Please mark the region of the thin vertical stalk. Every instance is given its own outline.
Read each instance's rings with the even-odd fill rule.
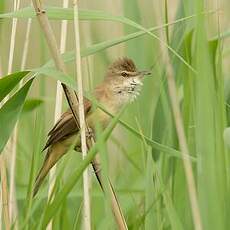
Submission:
[[[161,49],[163,58],[165,65],[167,77],[169,96],[170,100],[176,128],[179,144],[181,151],[183,163],[185,174],[190,202],[193,219],[194,224],[194,228],[197,230],[202,230],[202,225],[200,211],[199,207],[198,202],[196,187],[195,181],[193,173],[192,164],[190,158],[186,157],[186,156],[190,155],[188,147],[185,133],[184,128],[184,124],[180,109],[179,101],[177,93],[176,83],[174,77],[174,73],[172,65],[169,56],[168,50],[161,46]],[[161,39],[163,42],[163,35],[161,32]]]
[[[8,198],[7,179],[5,171],[6,173],[5,159],[3,154],[1,155],[0,156],[0,177],[1,181],[0,194],[0,230],[1,230],[3,225],[3,220],[5,223],[5,228],[10,230],[9,210],[8,207]],[[2,75],[3,76],[2,64],[2,60],[0,55],[0,79]],[[0,105],[1,107],[1,102]],[[4,214],[4,219],[3,217]],[[8,226],[9,224],[9,227],[6,226]],[[4,193],[5,191],[5,195]]]
[[[16,157],[16,150],[17,124],[14,129],[13,133],[9,141],[9,156],[10,176],[9,199],[9,212],[10,220],[13,222],[17,215],[17,210],[15,192],[15,177]],[[16,37],[17,23],[18,22],[17,18],[13,18],[11,35],[10,44],[9,56],[8,69],[7,73],[9,74],[12,73],[15,44]],[[20,0],[14,0],[14,11],[18,10],[20,5]],[[17,229],[17,224],[16,227]]]
[[[10,178],[9,197],[9,209],[10,219],[12,223],[14,222],[18,212],[17,211],[16,197],[15,190],[15,177],[16,159],[16,155],[17,147],[16,149],[17,141],[16,143],[17,137],[17,123],[12,134],[12,135],[9,141],[10,144],[9,153],[13,155],[9,157],[10,173]]]
[[[66,51],[66,43],[67,37],[68,21],[66,20],[62,20],[61,29],[61,33],[60,48],[60,52],[63,53]],[[68,8],[69,2],[69,0],[63,0],[63,8]]]
[[[25,68],[28,55],[29,39],[31,28],[32,19],[30,17],[27,21],[26,32],[25,39],[22,56],[21,69],[22,72]],[[16,151],[17,151],[16,147],[18,136],[18,122],[17,122],[14,129],[13,138],[14,141],[13,142],[15,147],[14,148],[14,156],[15,154],[14,161],[14,171],[12,171],[12,177],[15,178],[15,174],[16,160]],[[15,201],[14,210],[15,208],[15,217],[17,217],[17,212],[18,214],[16,202],[16,198],[17,197],[13,198]],[[19,84],[19,88],[21,88],[23,85],[23,80],[21,80]],[[12,193],[14,197],[15,195],[15,191]],[[15,189],[15,184],[13,184],[13,188]],[[18,10],[19,8],[19,1],[18,3]],[[16,227],[17,229],[17,224]]]
[[[23,50],[22,56],[21,69],[22,71],[25,70],[27,58],[28,56],[29,38],[31,29],[32,19],[33,18],[29,18],[27,21],[26,32],[24,45]]]
[[[55,110],[54,119],[54,123],[56,123],[59,118],[60,118],[62,109],[63,94],[62,93],[61,82],[59,81],[57,81],[56,92]],[[61,33],[60,48],[60,52],[61,54],[65,52],[66,48],[67,29],[67,20],[62,20],[61,29]],[[49,196],[48,194],[49,198],[51,194],[53,189],[54,183],[55,182],[54,179],[55,170],[56,166],[52,166],[54,167],[50,170],[49,192]],[[67,8],[68,6],[68,1],[70,0],[63,0],[63,8]]]
[[[32,0],[35,11],[37,16],[38,22],[39,22],[45,36],[47,43],[49,49],[54,60],[55,65],[57,69],[61,71],[65,74],[67,74],[66,68],[58,48],[57,42],[50,24],[48,18],[44,9],[41,1],[39,0]],[[77,127],[79,127],[78,112],[77,103],[78,105],[78,100],[76,95],[75,92],[68,87],[64,84],[63,83],[61,84],[63,89],[74,118],[76,123]]]
[[[76,0],[74,2],[73,0],[74,10],[74,21],[75,43],[76,60],[77,76],[77,85],[78,89],[79,107],[80,128],[81,138],[81,144],[82,156],[84,160],[87,154],[86,132],[85,121],[84,108],[83,93],[83,84],[81,66],[80,42],[79,26],[78,9],[78,1]],[[91,228],[91,222],[90,203],[89,172],[88,173],[89,167],[87,167],[83,173],[83,225],[83,229],[88,230],[92,229]]]
[[[13,18],[12,25],[11,33],[10,46],[9,58],[8,65],[8,69],[7,73],[10,74],[12,71],[13,64],[14,52],[15,44],[16,32],[18,19],[17,18]],[[14,4],[13,11],[15,11],[19,9],[20,4],[20,0],[14,0]]]
[[[59,81],[57,81],[56,92],[55,110],[54,119],[54,124],[57,122],[61,115],[62,110],[62,106],[63,96],[61,82]],[[67,31],[68,21],[66,20],[62,20],[61,27],[61,31],[60,48],[60,52],[61,54],[65,52],[66,51],[66,47]],[[51,196],[55,184],[56,166],[55,164],[52,169],[50,171],[49,177],[49,181],[48,200],[49,200]],[[63,8],[68,8],[69,2],[69,0],[63,0]],[[52,229],[52,221],[51,221],[48,226],[47,229]]]
[[[25,70],[28,57],[29,44],[30,40],[30,34],[31,30],[32,18],[29,18],[27,21],[25,37],[23,49],[22,56],[21,67],[21,71]],[[23,78],[20,82],[19,87],[20,89],[23,85]],[[16,131],[18,131],[18,122],[16,125]],[[18,134],[17,137],[18,139]],[[30,200],[29,203],[31,202]],[[30,204],[29,205],[30,207]]]
[[[168,84],[169,95],[171,100],[171,104],[173,112],[176,128],[180,146],[185,173],[188,190],[190,201],[192,212],[195,230],[202,230],[200,211],[198,203],[196,187],[195,181],[192,168],[192,164],[190,158],[182,156],[186,156],[190,155],[189,152],[185,134],[183,125],[183,121],[180,109],[179,104],[177,93],[175,80],[174,80],[172,67],[168,57],[165,57],[166,62],[166,69]]]
[[[117,225],[120,230],[127,230],[128,228],[124,216],[114,189],[112,183],[108,177],[109,182],[108,187],[110,194],[111,203],[112,209]],[[103,188],[105,187],[104,183],[102,179],[100,161],[99,155],[96,155],[91,164],[94,170],[96,176],[101,188],[103,191],[103,193],[105,189]],[[91,140],[91,143],[88,144],[89,147],[95,141]]]
[[[0,157],[0,165],[1,183],[1,198],[2,202],[1,205],[3,208],[3,212],[5,227],[6,230],[10,230],[10,224],[9,209],[9,205],[8,190],[7,181],[6,168],[5,159],[3,154],[1,154]]]

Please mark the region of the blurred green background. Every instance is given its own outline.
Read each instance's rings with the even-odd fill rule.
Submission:
[[[152,77],[145,80],[141,96],[133,103],[128,105],[121,119],[125,121],[139,133],[139,137],[118,124],[107,142],[105,162],[127,222],[129,229],[195,229],[192,216],[183,164],[180,155],[173,155],[171,149],[180,150],[168,93],[166,70],[162,49],[167,49],[165,45],[147,34],[131,39],[123,37],[140,30],[124,23],[124,16],[147,29],[183,19],[173,24],[154,31],[157,36],[181,56],[183,60],[195,69],[195,73],[170,51],[169,52],[177,87],[186,136],[190,153],[196,160],[193,165],[203,229],[228,229],[229,223],[230,194],[229,179],[229,153],[228,149],[229,139],[229,98],[230,46],[229,42],[230,30],[230,2],[226,0],[191,1],[187,0],[175,1],[144,0],[92,1],[86,0],[79,3],[80,10],[89,10],[89,19],[84,20],[80,17],[81,52],[92,51],[93,46],[106,41],[109,47],[82,58],[82,65],[85,91],[87,91],[102,81],[108,65],[119,57],[126,56],[132,58],[140,69],[153,69]],[[18,212],[16,226],[20,229],[41,229],[46,203],[48,183],[44,183],[36,199],[32,201],[27,194],[32,172],[37,171],[43,160],[44,155],[41,150],[45,143],[47,134],[53,125],[56,90],[56,81],[49,76],[42,76],[35,79],[27,97],[28,112],[25,108],[19,118],[16,163],[15,186]],[[56,211],[53,223],[53,229],[81,229],[82,184],[80,180]],[[91,169],[92,186],[91,190],[92,208],[92,229],[117,229],[108,204]],[[37,68],[44,65],[51,58],[44,38],[37,21],[33,18],[29,41],[28,57],[25,69]],[[0,23],[0,57],[3,76],[7,75],[12,18],[1,18]],[[18,22],[15,40],[15,48],[12,72],[20,71],[27,22],[28,18],[25,12],[21,12]],[[59,185],[56,191],[57,193],[82,160],[80,155],[73,151],[62,159],[58,167],[59,172],[64,174],[58,176]],[[68,28],[66,52],[74,50],[73,20],[68,20]],[[119,22],[109,20],[103,15],[100,20],[90,19],[96,9],[104,15],[123,16]],[[60,43],[61,20],[51,18],[51,24],[58,42]],[[163,151],[147,143],[140,135],[144,135],[170,149]],[[0,5],[2,13],[13,12],[13,1],[1,1]],[[62,7],[62,0],[43,1],[45,6]],[[68,74],[75,79],[75,62],[67,62]],[[29,1],[21,1],[19,9],[31,6]],[[117,44],[109,43],[121,37],[121,42]],[[55,17],[68,17],[60,11]],[[63,111],[68,107],[64,98]],[[6,154],[10,160],[10,152],[5,148]],[[0,120],[0,131],[4,127]],[[32,99],[39,101],[38,106]],[[71,1],[68,8],[72,8]],[[8,159],[9,168],[11,163]]]

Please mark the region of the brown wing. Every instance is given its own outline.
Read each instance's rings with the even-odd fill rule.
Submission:
[[[78,132],[78,128],[76,125],[74,118],[70,109],[69,109],[65,112],[64,112],[60,118],[48,134],[49,137],[47,142],[43,150],[44,150],[51,145],[63,140],[77,132]],[[90,111],[91,107],[91,103],[88,99],[84,98],[84,104],[85,114],[86,114]]]

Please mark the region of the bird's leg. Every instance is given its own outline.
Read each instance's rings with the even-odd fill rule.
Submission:
[[[88,127],[87,131],[86,132],[86,138],[88,139],[95,138],[94,132],[92,128]]]
[[[94,139],[95,138],[93,129],[92,129],[89,127],[86,131],[86,139],[89,140]],[[74,149],[75,151],[80,152],[81,152],[81,144],[79,143],[77,143]]]
[[[76,152],[81,152],[81,147],[77,145],[76,145],[74,149]]]

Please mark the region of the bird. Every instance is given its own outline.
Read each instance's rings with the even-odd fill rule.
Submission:
[[[123,106],[135,100],[140,93],[143,83],[144,76],[151,75],[151,71],[139,71],[136,66],[133,60],[127,57],[122,57],[114,61],[108,68],[103,81],[94,89],[92,94],[99,103],[109,112],[113,114],[117,114]],[[62,114],[60,118],[48,134],[48,139],[43,150],[44,151],[48,148],[45,158],[36,178],[33,190],[33,196],[36,195],[42,183],[52,167],[54,166],[61,157],[65,155],[70,147],[75,143],[75,149],[80,149],[81,147],[80,139],[76,140],[79,135],[79,130],[75,122],[75,120],[70,109]],[[100,122],[101,128],[105,128],[108,124],[111,118],[110,116],[99,108],[93,109],[92,102],[86,98],[84,98],[84,110],[87,123],[92,131],[93,133],[96,123]]]

